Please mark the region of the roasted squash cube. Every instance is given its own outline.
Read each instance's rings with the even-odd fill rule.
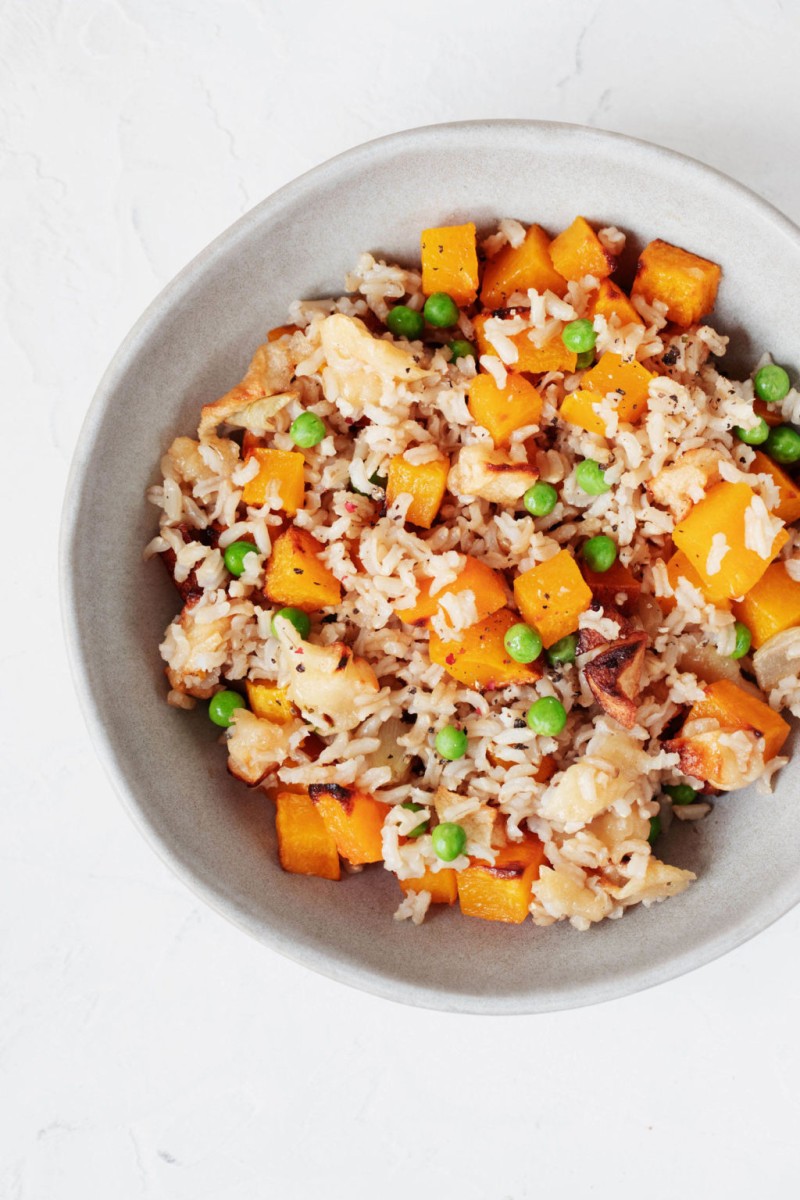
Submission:
[[[617,560],[606,572],[596,572],[589,569],[585,564],[581,565],[582,574],[592,592],[593,598],[603,606],[611,606],[625,612],[635,605],[641,593],[641,584],[631,571]]]
[[[409,879],[399,880],[400,886],[405,895],[411,892],[429,891],[431,897],[431,903],[438,903],[452,905],[456,902],[458,894],[456,872],[448,867],[438,872],[426,871],[421,877]]]
[[[518,663],[511,658],[505,648],[504,637],[509,628],[517,622],[517,617],[511,610],[501,609],[463,631],[461,641],[445,641],[432,631],[428,650],[432,661],[441,666],[454,678],[472,688],[488,691],[514,685],[532,684],[542,675],[542,669],[538,661],[528,664]]]
[[[585,372],[581,380],[581,387],[602,395],[617,394],[621,397],[618,408],[621,419],[633,423],[642,415],[646,408],[650,384],[656,376],[635,360],[628,360],[613,352],[605,352],[591,369]]]
[[[750,629],[753,645],[757,650],[770,638],[786,629],[800,624],[800,583],[789,576],[783,562],[774,562],[769,566],[760,579],[742,600],[733,604],[734,615]]]
[[[769,474],[779,489],[780,501],[777,507],[771,511],[788,525],[800,518],[800,488],[797,484],[776,462],[760,451],[756,451],[750,471],[756,474]]]
[[[340,879],[340,863],[335,841],[308,795],[293,792],[283,791],[276,796],[276,827],[280,862],[284,870],[290,873],[315,876],[332,880]]]
[[[518,358],[514,363],[506,364],[509,371],[515,373],[543,374],[556,371],[571,373],[575,371],[577,363],[577,354],[566,348],[560,335],[556,335],[539,347],[535,346],[530,340],[527,331],[523,330],[509,338],[518,351]],[[480,314],[474,318],[475,339],[480,356],[487,355],[497,356],[496,350],[486,335],[485,324],[492,314]]]
[[[486,265],[481,290],[481,300],[486,309],[506,308],[513,293],[535,289],[540,293],[549,290],[560,296],[564,295],[568,282],[554,268],[549,252],[550,238],[540,226],[532,224],[520,246],[505,245]]]
[[[250,505],[263,505],[271,488],[275,485],[280,501],[280,506],[291,517],[303,506],[304,496],[304,457],[301,453],[263,448],[255,448],[249,457],[255,457],[259,464],[259,472],[244,485],[242,497],[244,503]]]
[[[539,632],[545,649],[577,629],[579,615],[591,606],[592,593],[573,557],[567,550],[561,550],[553,557],[517,576],[514,582],[514,593],[517,606],[525,621]]]
[[[291,720],[294,711],[286,689],[279,687],[276,683],[264,681],[255,681],[247,679],[246,686],[249,707],[259,718],[269,720],[278,724],[284,724]]]
[[[323,548],[309,532],[292,526],[277,538],[267,563],[265,578],[265,591],[271,602],[282,605],[297,607],[310,612],[339,604],[341,600],[341,585],[332,573],[318,558]]]
[[[505,387],[500,388],[490,374],[480,374],[471,380],[468,389],[468,406],[475,421],[490,432],[496,448],[507,445],[513,432],[528,425],[536,425],[540,421],[542,409],[542,398],[534,386],[521,375],[509,374]]]
[[[458,305],[467,306],[476,299],[479,280],[476,244],[476,228],[472,222],[462,225],[439,227],[424,230],[421,237],[422,289],[426,296],[440,291],[449,294]]]
[[[579,215],[566,230],[556,236],[549,248],[552,263],[558,273],[568,280],[579,280],[589,275],[602,279],[611,274],[616,266],[616,258],[604,248],[597,235],[585,218]]]
[[[590,316],[601,315],[609,322],[615,316],[621,326],[633,323],[644,326],[644,321],[635,308],[628,296],[611,279],[602,279],[591,305]]]
[[[667,576],[674,591],[680,578],[684,578],[694,587],[698,589],[708,602],[717,607],[729,610],[731,606],[727,585],[724,580],[719,582],[715,576],[707,583],[699,574],[685,554],[677,549],[667,564]],[[675,606],[675,601],[670,597],[659,597],[658,602],[664,611],[671,611]]]
[[[424,625],[440,610],[442,600],[447,596],[457,595],[469,590],[473,592],[478,613],[480,619],[495,612],[507,603],[508,595],[502,576],[482,561],[467,555],[464,568],[454,581],[431,595],[431,581],[426,579],[420,582],[417,600],[412,608],[395,610],[397,616],[407,624]]]
[[[637,273],[632,290],[634,294],[643,296],[649,303],[658,300],[666,304],[668,319],[683,328],[694,324],[713,310],[722,271],[716,263],[659,239],[648,244],[640,256]]]
[[[436,517],[444,497],[450,461],[445,457],[418,464],[411,463],[402,455],[398,455],[390,460],[387,489],[387,505],[391,506],[400,494],[409,494],[413,497],[405,518],[407,522],[422,528],[429,529]]]
[[[468,867],[458,873],[458,894],[462,914],[488,920],[519,924],[523,922],[528,915],[533,883],[538,877],[544,858],[544,846],[538,838],[528,835],[522,842],[509,844],[498,852],[494,865],[476,860]]]
[[[310,784],[309,793],[318,813],[335,842],[339,854],[353,865],[358,865],[381,861],[383,857],[381,832],[389,807],[372,796],[352,788],[331,784]]]
[[[764,760],[769,761],[779,753],[790,731],[790,726],[767,704],[731,681],[722,679],[705,686],[705,697],[693,705],[687,715],[686,721],[714,718],[724,730],[753,730],[764,738]]]

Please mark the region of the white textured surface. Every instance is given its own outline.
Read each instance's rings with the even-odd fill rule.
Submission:
[[[335,152],[384,132],[432,121],[488,116],[540,117],[595,124],[661,142],[723,168],[800,220],[796,131],[800,9],[788,0],[675,0],[667,7],[622,0],[443,5],[423,2],[196,3],[148,0],[7,0],[0,8],[2,303],[2,355],[13,534],[6,535],[2,625],[3,791],[0,884],[0,1196],[15,1200],[304,1198],[313,1195],[521,1200],[532,1196],[769,1197],[791,1193],[797,1179],[800,1053],[797,1035],[799,911],[723,961],[652,992],[596,1009],[528,1019],[460,1018],[407,1010],[342,989],[270,954],[204,908],[162,866],[125,817],[92,755],[68,680],[55,595],[57,517],[71,451],[95,383],[124,333],[160,287],[217,233],[269,191]],[[501,10],[509,16],[510,37],[489,49],[489,23]],[[24,651],[17,625],[31,630],[37,649]]]

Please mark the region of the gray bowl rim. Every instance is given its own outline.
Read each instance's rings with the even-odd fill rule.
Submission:
[[[520,119],[488,119],[434,124],[400,131],[354,146],[308,170],[255,205],[204,248],[163,287],[123,339],[102,376],[82,424],[74,450],[64,494],[59,544],[59,585],[61,620],[73,681],[93,747],[128,815],[162,861],[207,905],[262,944],[325,977],[394,1002],[431,1010],[486,1015],[525,1015],[578,1008],[614,1000],[668,982],[709,963],[749,941],[800,903],[800,876],[761,903],[751,919],[648,968],[629,971],[622,967],[600,987],[596,982],[575,985],[545,999],[534,994],[504,997],[480,996],[412,984],[337,959],[253,919],[217,887],[213,878],[202,878],[177,847],[168,844],[149,821],[118,761],[104,717],[94,700],[90,682],[87,648],[80,643],[77,620],[75,581],[71,568],[72,548],[77,537],[82,483],[106,406],[127,364],[167,311],[180,301],[199,275],[256,226],[295,206],[311,189],[357,167],[367,168],[379,158],[418,147],[445,134],[460,133],[467,138],[495,130],[524,129],[529,136],[561,134],[591,139],[604,146],[614,143],[634,154],[670,160],[699,176],[712,177],[725,189],[738,194],[800,247],[800,228],[781,211],[749,187],[702,161],[643,139],[574,123]]]

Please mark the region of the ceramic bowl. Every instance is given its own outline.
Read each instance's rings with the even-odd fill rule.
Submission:
[[[142,563],[142,549],[156,528],[156,512],[143,499],[163,452],[176,433],[194,434],[199,409],[237,381],[266,328],[282,322],[291,299],[341,293],[344,273],[364,248],[400,260],[416,261],[421,228],[471,219],[486,227],[508,215],[558,231],[579,212],[596,222],[617,224],[633,236],[632,251],[655,236],[693,249],[725,267],[715,323],[732,337],[731,360],[746,370],[763,348],[792,365],[797,341],[793,297],[800,272],[800,233],[789,221],[748,190],[706,166],[655,146],[595,130],[547,123],[492,121],[422,128],[360,146],[309,172],[257,206],[186,267],[145,313],[114,357],[91,406],[77,449],[65,503],[62,554],[65,625],[78,689],[98,751],[127,807],[159,853],[210,904],[271,948],[337,980],[410,1004],[464,1012],[524,1013],[586,1005],[656,984],[707,962],[763,929],[800,899],[798,767],[783,770],[774,797],[745,793],[722,797],[706,822],[671,828],[663,856],[698,873],[698,881],[683,896],[580,934],[567,925],[506,927],[439,911],[420,928],[391,920],[399,898],[396,879],[376,867],[339,884],[287,875],[278,866],[271,803],[231,779],[202,705],[191,715],[168,708],[158,644],[178,602],[159,562]]]

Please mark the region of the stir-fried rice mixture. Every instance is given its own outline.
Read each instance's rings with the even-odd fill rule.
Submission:
[[[332,880],[378,862],[400,881],[398,918],[420,923],[432,903],[458,904],[467,916],[545,926],[564,919],[579,929],[684,891],[696,876],[660,856],[670,822],[704,818],[716,795],[753,784],[768,792],[789,728],[780,711],[800,712],[800,501],[790,466],[800,459],[800,399],[784,370],[765,356],[745,381],[723,373],[727,339],[701,320],[713,309],[721,273],[717,264],[660,240],[644,247],[632,283],[617,268],[626,238],[615,226],[596,230],[580,217],[552,241],[542,228],[507,220],[482,241],[471,223],[423,231],[420,268],[396,266],[364,253],[346,279],[343,298],[294,302],[286,324],[268,333],[240,384],[201,412],[197,438],[178,436],[162,459],[163,482],[148,492],[161,511],[159,532],[145,552],[164,561],[184,604],[161,643],[172,706],[189,709],[201,700],[224,733],[229,770],[275,803],[278,851],[285,870]]]

